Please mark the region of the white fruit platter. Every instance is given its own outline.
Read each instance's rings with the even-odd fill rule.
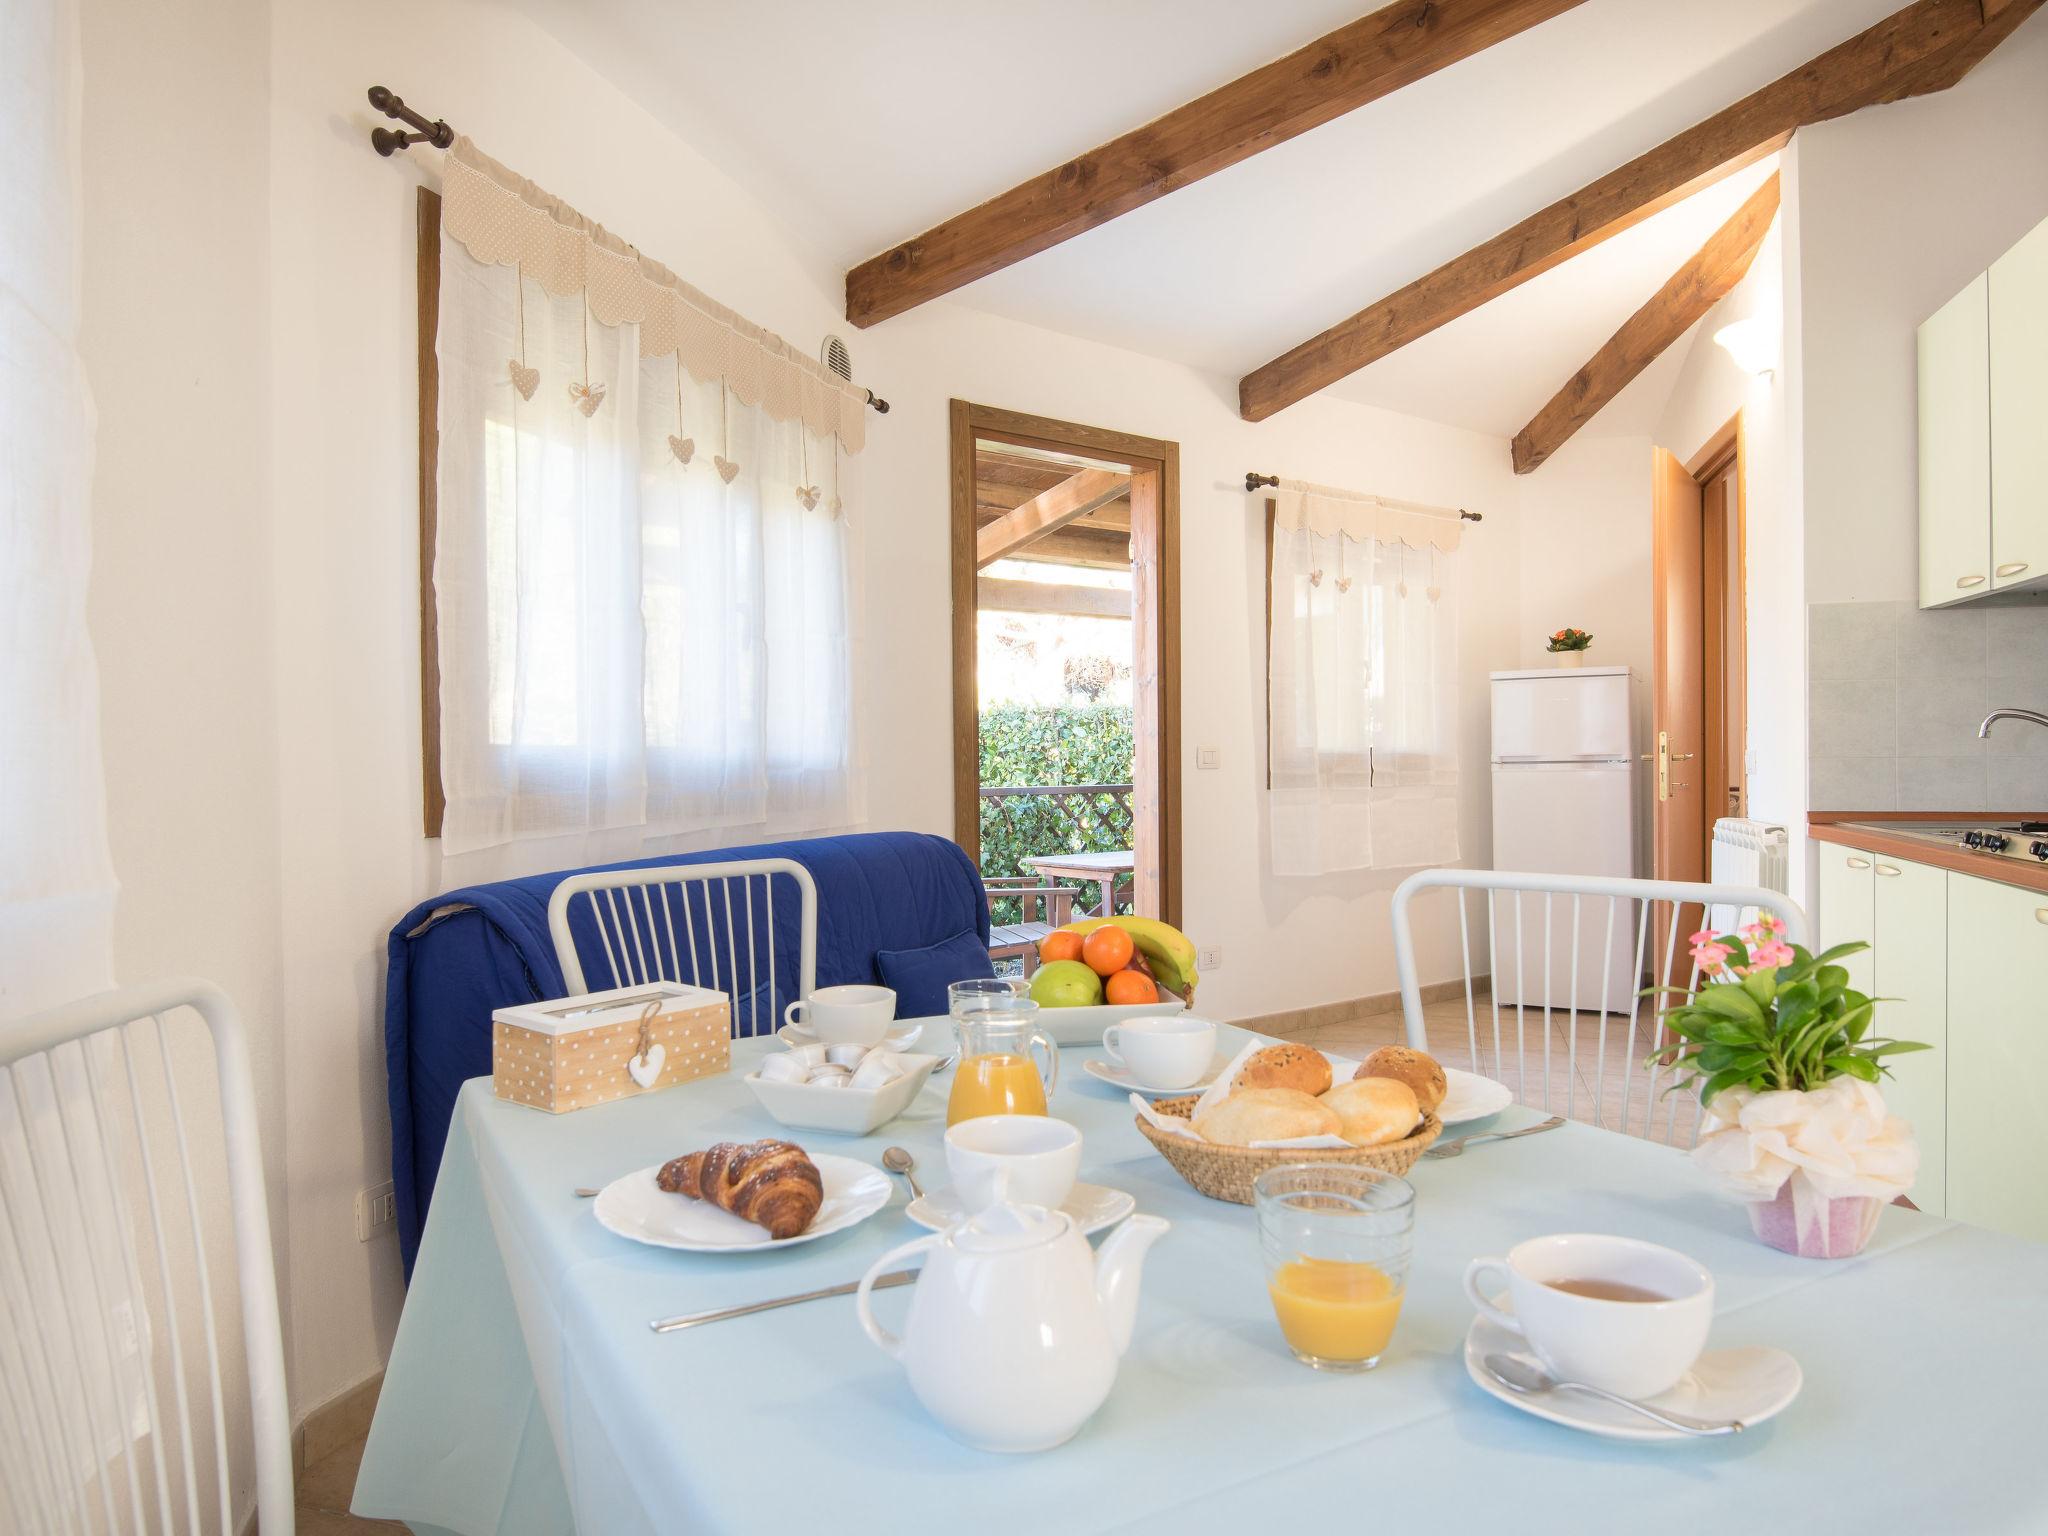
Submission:
[[[1106,1004],[1062,1007],[1041,1005],[1035,1021],[1060,1045],[1083,1045],[1100,1044],[1106,1027],[1129,1019],[1166,1016],[1184,1012],[1188,1005],[1177,998],[1167,997],[1155,1003],[1122,1005]]]

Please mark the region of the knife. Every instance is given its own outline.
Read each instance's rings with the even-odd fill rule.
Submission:
[[[807,1292],[736,1306],[679,1315],[649,1322],[654,1333],[665,1333],[823,1298],[854,1293],[859,1289],[859,1282],[849,1282]],[[884,1274],[873,1282],[873,1289],[887,1289],[915,1282],[919,1270],[901,1270]]]
[[[1558,1128],[1567,1122],[1563,1116],[1553,1116],[1533,1126],[1513,1131],[1478,1133],[1461,1137],[1429,1148],[1422,1155],[1426,1158],[1446,1158],[1459,1156],[1468,1143],[1510,1139],[1537,1134]]]

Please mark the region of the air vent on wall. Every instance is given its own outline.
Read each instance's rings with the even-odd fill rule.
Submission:
[[[821,348],[821,360],[829,370],[843,379],[851,381],[853,376],[850,353],[844,341],[836,335],[829,335],[824,338]]]

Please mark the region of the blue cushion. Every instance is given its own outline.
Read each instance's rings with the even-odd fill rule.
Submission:
[[[918,1018],[945,1015],[948,1010],[947,986],[956,981],[991,978],[995,974],[985,941],[973,931],[964,931],[933,944],[913,949],[876,951],[876,961],[883,983],[897,993],[896,1018]]]

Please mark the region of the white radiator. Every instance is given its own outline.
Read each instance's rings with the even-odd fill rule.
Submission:
[[[1747,885],[1782,892],[1788,888],[1788,843],[1785,828],[1744,818],[1720,818],[1714,826],[1709,877],[1713,884]],[[1717,903],[1710,912],[1708,926],[1719,932],[1730,932],[1753,917],[1753,912]]]

